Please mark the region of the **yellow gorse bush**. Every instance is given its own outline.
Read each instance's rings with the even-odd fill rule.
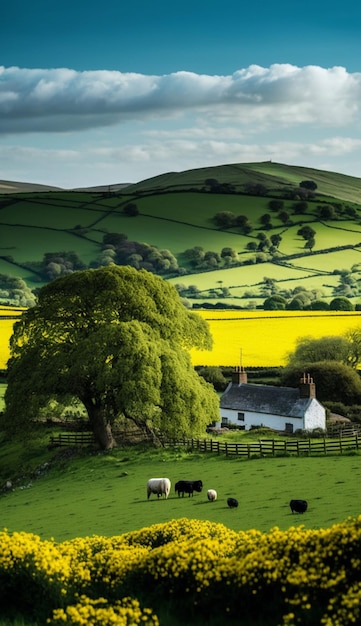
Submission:
[[[83,595],[75,605],[68,606],[66,609],[58,609],[54,610],[52,619],[48,619],[46,622],[52,626],[56,626],[60,624],[65,624],[70,626],[159,626],[159,621],[156,615],[155,616],[149,608],[141,609],[138,601],[131,598],[125,598],[110,605],[106,599],[102,598],[93,600]]]
[[[77,626],[139,625],[157,626],[160,607],[165,607],[169,615],[173,611],[194,623],[202,616],[202,620],[227,618],[252,624],[252,620],[272,626],[349,626],[360,623],[361,613],[361,516],[326,529],[306,530],[302,525],[284,531],[274,528],[266,534],[255,530],[234,532],[221,524],[183,518],[110,538],[97,536],[73,539],[62,543],[43,541],[36,535],[3,531],[0,535],[0,600],[3,612],[10,608],[11,602],[23,613],[53,625],[61,623]]]
[[[40,573],[51,582],[57,581],[64,582],[68,579],[71,571],[70,564],[70,559],[62,555],[57,545],[52,541],[42,541],[39,536],[23,532],[17,532],[10,534],[5,530],[0,533],[0,567],[2,572],[7,572],[12,573],[18,568],[25,568],[32,571],[33,578]]]

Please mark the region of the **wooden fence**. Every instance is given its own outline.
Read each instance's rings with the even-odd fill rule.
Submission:
[[[80,432],[62,433],[55,436],[50,436],[49,448],[71,446],[90,445],[96,442],[93,433],[82,431],[78,431]]]
[[[298,456],[328,454],[341,454],[359,449],[361,444],[361,436],[357,433],[349,437],[340,437],[337,439],[331,439],[324,437],[317,439],[278,440],[270,439],[265,439],[252,443],[232,443],[208,439],[189,439],[183,438],[164,441],[163,446],[168,447],[181,446],[193,450],[218,454],[224,454],[227,456],[238,456],[251,458],[255,456],[263,457],[268,456],[296,455]]]
[[[181,447],[206,453],[223,454],[227,456],[251,457],[283,456],[294,455],[298,456],[328,454],[341,454],[360,449],[361,445],[361,435],[357,432],[349,436],[340,436],[334,439],[323,437],[316,439],[302,439],[288,440],[262,439],[257,442],[249,443],[233,443],[212,439],[184,438],[162,439],[163,447]],[[93,433],[81,431],[80,432],[62,433],[50,437],[49,448],[68,446],[92,445],[96,442]]]

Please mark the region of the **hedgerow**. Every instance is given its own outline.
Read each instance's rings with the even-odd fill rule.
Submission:
[[[183,518],[114,537],[93,536],[57,543],[53,540],[43,541],[36,534],[0,532],[0,602],[3,615],[23,615],[27,619],[54,626],[60,623],[70,625],[115,626],[164,626],[158,615],[166,608],[168,616],[177,615],[177,623],[217,623],[258,624],[265,623],[269,626],[350,626],[361,621],[361,515],[326,529],[307,530],[301,525],[281,532],[277,527],[266,533],[254,530],[234,532],[221,524]]]

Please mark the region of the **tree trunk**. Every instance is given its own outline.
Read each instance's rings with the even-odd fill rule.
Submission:
[[[117,444],[113,436],[111,424],[106,420],[101,410],[91,402],[88,403],[83,400],[83,402],[88,414],[90,424],[97,443],[102,450],[109,450],[117,446]]]
[[[93,425],[93,430],[95,438],[101,449],[105,450],[109,450],[117,446],[117,444],[113,436],[111,426],[109,423],[106,423],[102,420],[97,420]]]

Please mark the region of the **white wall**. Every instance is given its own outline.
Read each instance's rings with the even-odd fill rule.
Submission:
[[[310,406],[307,411],[305,418],[305,430],[312,430],[317,428],[326,429],[326,412],[324,408],[317,400],[313,399]]]
[[[245,430],[249,430],[253,426],[265,426],[273,429],[282,431],[286,430],[286,424],[293,424],[293,431],[298,429],[307,430],[311,430],[315,428],[320,428],[325,429],[326,425],[325,410],[317,400],[312,400],[305,419],[292,417],[283,416],[254,412],[244,412],[244,421],[238,420],[238,411],[220,408],[220,414],[221,420],[217,423],[217,427],[221,427],[222,418],[227,418],[229,423],[237,425],[239,427],[245,427]]]

